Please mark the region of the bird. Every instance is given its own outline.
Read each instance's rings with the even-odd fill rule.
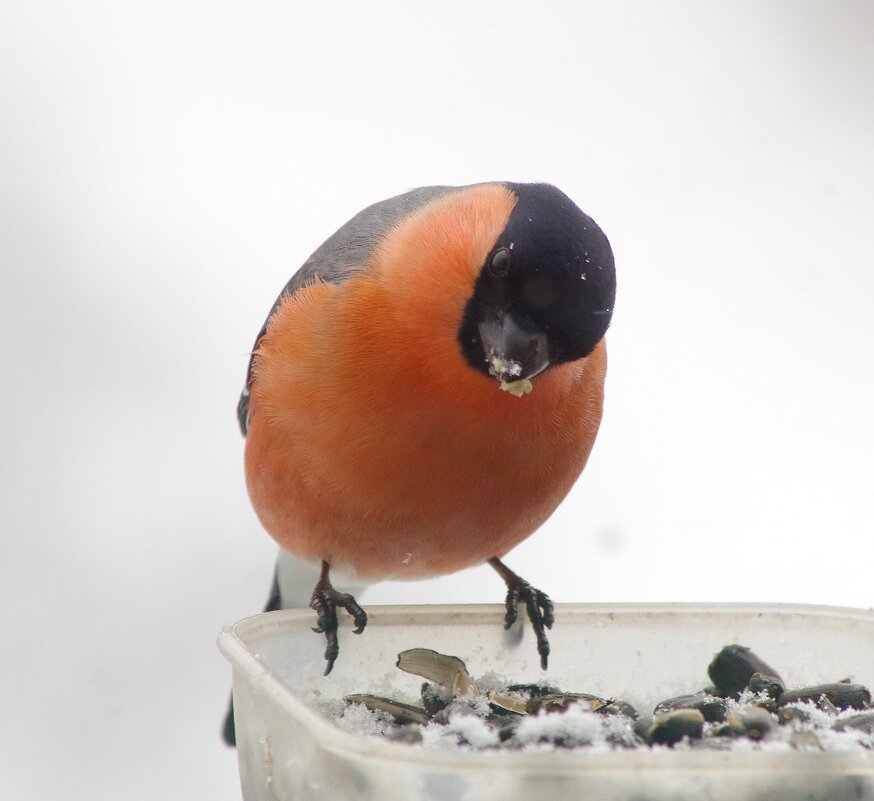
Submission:
[[[551,599],[504,564],[504,556],[545,522],[574,485],[587,462],[601,422],[606,368],[605,335],[612,319],[616,290],[614,255],[605,233],[563,192],[551,184],[495,181],[462,186],[420,187],[364,208],[318,247],[282,289],[256,338],[236,413],[245,442],[245,475],[250,500],[262,525],[281,547],[268,610],[288,606],[285,589],[294,564],[304,564],[316,579],[308,602],[316,617],[315,631],[325,637],[325,676],[339,656],[338,608],[352,616],[356,635],[364,631],[368,616],[350,590],[379,581],[425,579],[489,563],[506,583],[504,626],[510,628],[523,606],[534,631],[541,667],[547,668],[554,611]],[[233,739],[233,718],[229,716],[224,737]]]

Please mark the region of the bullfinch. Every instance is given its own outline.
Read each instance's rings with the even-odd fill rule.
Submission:
[[[360,634],[368,617],[348,588],[388,579],[423,579],[488,562],[507,583],[505,627],[516,621],[518,604],[523,603],[535,634],[542,667],[546,668],[554,609],[549,598],[507,567],[501,559],[552,515],[585,466],[601,421],[606,362],[605,335],[612,317],[616,287],[613,253],[603,230],[562,192],[549,184],[495,182],[459,187],[422,187],[367,207],[327,239],[291,278],[277,299],[255,341],[237,414],[245,440],[245,474],[251,501],[263,526],[282,548],[268,610],[291,605],[293,564],[306,563],[316,568],[309,602],[316,615],[316,631],[326,636],[326,676],[339,655],[337,607],[351,615]]]

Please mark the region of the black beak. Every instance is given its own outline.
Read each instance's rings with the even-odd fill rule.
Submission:
[[[532,378],[548,367],[550,362],[547,336],[543,332],[528,330],[522,327],[508,313],[489,318],[478,325],[485,359],[489,367],[489,373],[499,380],[508,383]]]

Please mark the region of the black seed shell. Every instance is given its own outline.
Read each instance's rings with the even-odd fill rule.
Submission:
[[[867,709],[871,704],[871,693],[864,685],[844,683],[831,683],[811,686],[783,692],[778,699],[779,706],[808,701],[818,704],[823,697],[838,709]]]
[[[726,695],[736,695],[746,689],[754,675],[758,673],[764,677],[768,677],[785,686],[784,682],[777,672],[747,647],[736,644],[732,644],[725,647],[715,655],[708,669],[708,674],[720,693]]]

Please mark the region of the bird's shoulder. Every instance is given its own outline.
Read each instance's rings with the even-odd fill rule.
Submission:
[[[463,187],[443,186],[420,187],[370,205],[355,215],[322,243],[292,276],[278,295],[257,335],[250,354],[245,384],[237,406],[237,418],[244,437],[248,430],[249,399],[254,376],[254,355],[276,311],[283,302],[302,288],[319,281],[335,284],[340,284],[353,274],[366,268],[374,250],[391,228],[423,206]]]

